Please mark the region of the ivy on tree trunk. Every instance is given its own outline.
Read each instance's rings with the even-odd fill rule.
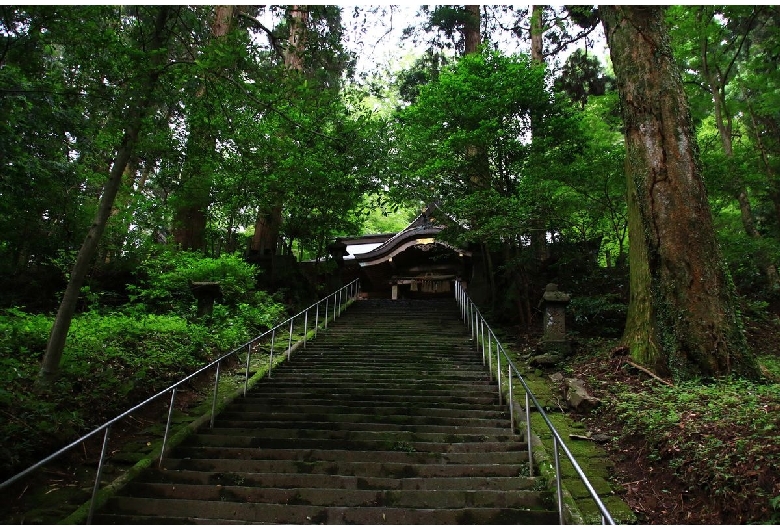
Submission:
[[[693,126],[679,71],[674,61],[661,6],[601,6],[600,11],[621,96],[626,146],[626,166],[629,194],[629,227],[632,291],[624,339],[634,359],[678,380],[725,375],[733,373],[750,376],[757,374],[757,364],[748,349],[735,301],[734,288],[726,270],[717,241],[701,173]]]

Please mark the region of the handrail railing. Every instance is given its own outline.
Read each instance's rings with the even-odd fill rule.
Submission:
[[[533,453],[532,446],[530,404],[534,405],[546,424],[552,436],[554,457],[557,500],[560,524],[565,524],[563,505],[563,492],[561,480],[560,458],[559,453],[561,449],[572,465],[577,475],[584,485],[601,514],[602,524],[615,524],[613,519],[551,421],[515,365],[484,318],[459,281],[455,284],[455,297],[461,311],[461,317],[468,326],[477,347],[482,349],[483,363],[487,363],[491,379],[493,375],[493,343],[495,343],[496,374],[499,392],[499,405],[503,398],[501,378],[501,358],[503,354],[507,367],[507,377],[508,399],[510,411],[510,429],[514,432],[513,374],[521,383],[525,391],[525,407],[526,435],[528,446],[529,474],[533,475]],[[487,346],[485,333],[487,328]]]
[[[92,519],[95,499],[100,488],[100,483],[108,445],[109,437],[112,426],[129,415],[170,392],[171,398],[163,441],[160,453],[160,465],[164,457],[170,429],[176,394],[178,387],[215,366],[215,382],[212,401],[210,428],[213,428],[220,380],[220,366],[224,360],[246,350],[246,368],[243,394],[246,395],[248,386],[250,361],[252,354],[252,346],[271,333],[269,361],[267,377],[271,378],[274,352],[274,340],[278,331],[289,324],[289,335],[286,352],[288,361],[292,352],[293,324],[296,318],[304,317],[303,336],[295,345],[302,344],[306,347],[310,312],[315,312],[315,321],[312,330],[314,339],[320,327],[320,319],[327,330],[329,316],[334,320],[340,316],[344,305],[350,300],[355,300],[359,291],[359,280],[356,279],[313,304],[267,331],[216,359],[191,374],[124,412],[59,450],[0,484],[2,490],[50,462],[100,432],[104,432],[102,448],[99,460],[86,524],[90,524]],[[324,302],[325,308],[324,316],[320,314],[320,307]]]

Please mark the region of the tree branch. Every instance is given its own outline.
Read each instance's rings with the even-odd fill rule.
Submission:
[[[268,28],[255,18],[248,14],[241,11],[238,12],[238,17],[247,21],[254,27],[264,32],[268,38],[269,42],[276,53],[281,57],[283,53],[283,49],[279,43],[278,37],[277,39],[272,30]]]
[[[648,375],[654,379],[670,387],[674,387],[675,385],[661,378],[653,373],[649,370],[641,366],[630,360],[626,359],[624,362]]]

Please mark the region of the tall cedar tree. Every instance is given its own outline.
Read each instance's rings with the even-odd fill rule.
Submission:
[[[208,77],[219,77],[223,72],[213,67],[206,69],[188,117],[189,131],[182,183],[173,223],[173,233],[176,244],[184,250],[203,251],[206,245],[206,232],[209,206],[211,199],[211,183],[213,167],[210,161],[215,156],[216,138],[210,114],[214,109],[208,107],[216,102],[210,101],[212,97],[207,91]],[[213,42],[223,40],[235,26],[236,14],[236,6],[228,5],[219,5],[214,7],[214,16],[211,27],[210,37]]]
[[[701,175],[696,138],[680,73],[673,58],[661,6],[602,6],[600,10],[620,93],[625,131],[629,218],[631,297],[624,339],[635,360],[677,380],[732,374],[756,376],[757,365],[747,346],[735,303],[734,289],[722,260]]]
[[[296,72],[302,76],[305,72],[304,60],[306,51],[306,40],[307,30],[310,20],[310,14],[306,6],[298,5],[287,6],[287,13],[289,29],[288,43],[283,52],[284,65],[288,70]],[[275,255],[277,251],[277,244],[282,223],[283,205],[280,200],[274,200],[270,207],[260,209],[255,225],[255,230],[252,242],[252,249],[262,255]]]

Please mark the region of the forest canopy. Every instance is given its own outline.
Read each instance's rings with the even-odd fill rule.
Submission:
[[[669,463],[665,474],[706,499],[738,523],[780,515],[774,410],[778,410],[780,281],[780,10],[777,6],[534,6],[444,5],[416,6],[0,5],[0,431],[0,473],[9,476],[122,411],[261,334],[352,280],[338,249],[361,235],[388,236],[433,213],[446,226],[435,236],[457,257],[469,256],[468,294],[517,349],[541,336],[542,294],[550,283],[571,295],[565,322],[576,351],[555,369],[601,373],[606,397],[597,419],[620,426],[620,452],[639,446],[629,465]],[[218,286],[213,305],[205,312],[194,294],[198,285]],[[624,380],[627,365],[663,387]]]
[[[560,281],[580,290],[584,312],[593,274],[607,274],[618,287],[601,306],[629,298],[629,248],[633,182],[624,172],[628,112],[621,58],[636,58],[635,44],[607,39],[610,56],[597,52],[602,21],[608,24],[611,11],[577,7],[423,6],[409,27],[399,27],[400,11],[395,7],[279,6],[1,6],[0,11],[0,108],[4,117],[0,139],[0,269],[3,307],[58,314],[48,351],[63,350],[71,318],[85,311],[122,307],[150,261],[177,249],[212,259],[235,254],[257,264],[260,283],[273,290],[280,285],[267,257],[288,256],[294,263],[314,259],[324,274],[332,268],[326,247],[337,237],[402,228],[426,204],[434,203],[457,224],[442,236],[479,250],[486,261],[491,284],[490,308],[526,327],[533,325],[536,292],[548,281]],[[670,79],[680,75],[682,92],[675,95],[689,113],[702,208],[696,215],[712,218],[714,237],[725,261],[732,295],[772,303],[779,285],[780,194],[778,184],[777,9],[771,6],[674,6],[661,11]],[[403,29],[403,38],[417,43],[418,54],[411,59],[366,68],[354,46],[369,49],[392,29]],[[59,367],[59,352],[42,374]],[[636,212],[645,212],[640,192]]]

